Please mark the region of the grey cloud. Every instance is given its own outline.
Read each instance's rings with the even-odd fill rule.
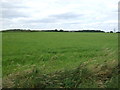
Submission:
[[[84,21],[75,22],[77,21],[73,22],[68,22],[63,24],[82,24],[83,22]]]
[[[54,18],[46,18],[38,20],[38,22],[45,23],[52,23],[58,21]]]
[[[5,18],[11,19],[16,18],[23,17],[27,17],[27,15],[26,14],[21,12],[16,9],[3,9],[2,12],[2,17]]]
[[[69,20],[74,19],[74,20],[80,18],[84,16],[83,14],[67,13],[63,13],[65,14],[61,14],[51,15],[47,17],[42,19],[33,20],[29,20],[26,22],[37,23],[53,23],[60,22],[62,20],[67,20],[68,22],[68,24],[80,24],[78,22],[74,22],[74,23],[69,22]]]
[[[72,12],[68,12],[68,13],[59,14],[55,15],[52,15],[50,16],[58,19],[74,19],[79,18],[84,16],[84,14],[76,14]]]
[[[6,18],[11,19],[21,17],[27,17],[27,15],[19,10],[22,10],[20,9],[27,8],[24,4],[21,3],[16,0],[17,1],[13,0],[13,2],[8,0],[4,2],[4,1],[1,2],[2,6],[2,18]]]
[[[6,8],[10,9],[15,8],[13,9],[18,8],[29,8],[27,7],[22,3],[17,1],[18,0],[11,2],[13,1],[9,1],[9,0],[7,2],[3,2],[2,0],[1,4],[3,9],[5,8],[8,9]]]
[[[57,19],[50,17],[46,17],[48,18],[38,19],[27,20],[24,22],[29,23],[54,23],[58,21]]]

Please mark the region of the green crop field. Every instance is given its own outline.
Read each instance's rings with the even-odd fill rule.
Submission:
[[[3,74],[3,87],[25,87],[34,88],[38,87],[43,88],[50,88],[48,87],[55,88],[53,87],[60,88],[94,88],[105,88],[118,87],[117,84],[118,83],[117,79],[118,73],[117,75],[118,65],[118,34],[116,33],[90,33],[70,32],[6,32],[2,33],[2,40],[3,38],[2,47],[3,50],[2,55],[2,62],[3,68],[2,66]]]

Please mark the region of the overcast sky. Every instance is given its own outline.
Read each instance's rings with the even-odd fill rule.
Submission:
[[[58,29],[69,30],[76,29],[74,30],[89,29],[94,29],[108,31],[113,30],[115,27],[116,31],[118,27],[117,21],[118,23],[118,1],[120,0],[3,0],[1,1],[2,7],[2,16],[0,19],[0,25],[1,23],[3,24],[1,28],[2,29],[10,29],[14,28],[29,29]]]

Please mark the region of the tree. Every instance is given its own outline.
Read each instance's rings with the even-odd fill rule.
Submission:
[[[110,31],[110,33],[113,33],[113,31]]]
[[[57,28],[56,30],[55,28],[55,32],[58,32]]]
[[[60,32],[63,32],[62,28],[61,30],[60,28]]]

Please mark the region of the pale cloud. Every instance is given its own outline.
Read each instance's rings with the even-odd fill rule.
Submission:
[[[75,29],[77,30],[82,29],[99,29],[107,31],[111,30],[115,28],[117,29],[118,11],[118,1],[120,0],[3,0],[1,1],[2,7],[2,13],[3,27],[2,29],[16,28],[37,29],[56,29],[54,28],[60,29],[64,29],[68,30]]]

